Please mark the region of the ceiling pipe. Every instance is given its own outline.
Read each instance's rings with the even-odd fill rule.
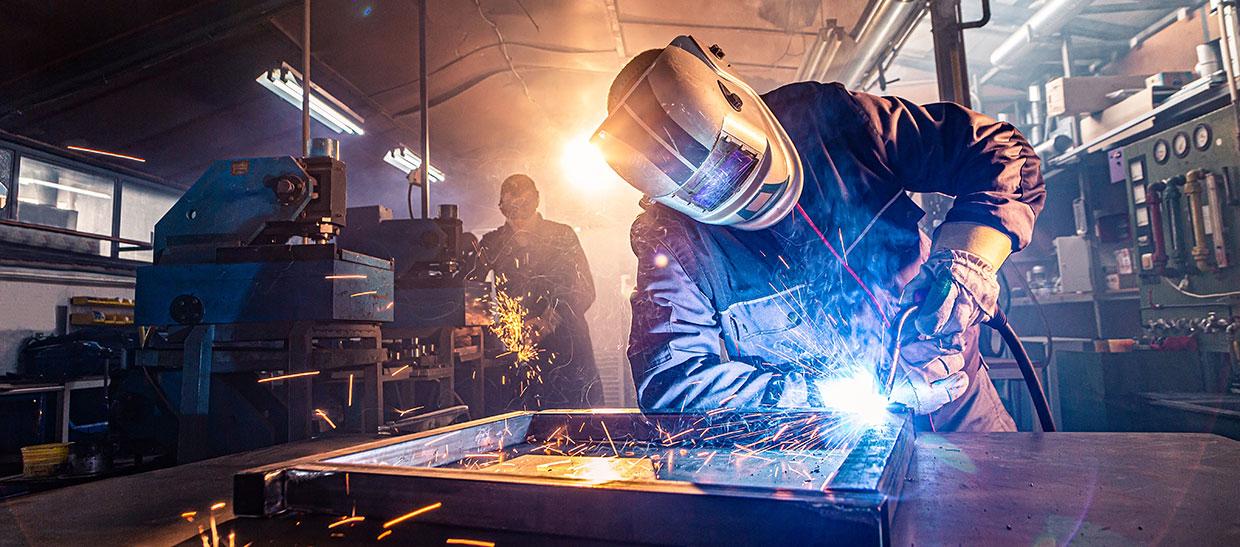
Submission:
[[[1016,68],[1022,59],[1031,51],[1036,42],[1060,32],[1066,24],[1076,17],[1091,4],[1093,0],[1049,0],[1016,31],[994,50],[990,57],[991,64],[998,68],[1007,69]]]
[[[925,7],[925,2],[914,0],[878,0],[872,3],[853,30],[852,35],[854,46],[850,60],[837,70],[833,69],[828,72],[829,76],[849,87],[855,87],[879,63],[883,62],[884,58],[893,51],[892,44],[917,17]]]

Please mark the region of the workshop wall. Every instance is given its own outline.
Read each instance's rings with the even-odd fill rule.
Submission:
[[[132,277],[47,271],[22,268],[4,268],[0,273],[0,358],[0,375],[16,372],[17,353],[23,340],[37,333],[54,333],[57,327],[57,306],[65,306],[72,296],[89,296],[132,299],[134,294]]]

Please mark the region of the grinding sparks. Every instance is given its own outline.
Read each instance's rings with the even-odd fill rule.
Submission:
[[[532,330],[526,319],[529,313],[522,303],[520,298],[515,298],[502,291],[497,291],[494,309],[496,317],[491,327],[492,332],[497,336],[508,350],[505,355],[510,354],[515,356],[517,364],[527,363],[537,358],[541,350],[537,346],[533,339]]]
[[[371,290],[369,291],[364,291],[351,294],[350,297],[357,297],[371,295],[375,295],[379,292],[376,290]]]
[[[304,372],[281,375],[266,378],[262,378],[257,380],[258,383],[263,383],[279,381],[296,378],[312,376],[320,374],[320,371],[307,371],[309,372]]]
[[[442,502],[437,502],[415,510],[395,518],[384,523],[382,527],[386,529],[394,526],[408,520],[431,511],[436,510],[442,507]]]
[[[346,524],[362,522],[365,520],[365,516],[351,516],[349,517],[345,517],[341,519],[328,524],[327,528],[330,529],[338,527]]]
[[[315,409],[314,412],[315,415],[325,421],[325,423],[333,429],[336,429],[336,425],[324,411],[320,409]]]
[[[336,274],[332,275],[325,275],[323,279],[330,280],[358,279],[364,280],[369,277],[365,274]]]
[[[496,543],[486,541],[461,538],[448,538],[444,543],[451,545],[463,545],[481,547],[494,547]]]
[[[210,506],[210,511],[215,511],[223,508],[226,506],[226,502],[218,502]]]

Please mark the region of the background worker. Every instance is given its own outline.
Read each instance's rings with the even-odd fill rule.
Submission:
[[[571,226],[546,220],[538,213],[539,194],[534,181],[526,175],[516,173],[502,182],[499,207],[506,220],[503,226],[484,235],[480,242],[480,272],[494,271],[497,288],[513,298],[519,298],[528,315],[525,320],[531,337],[539,350],[537,356],[505,380],[515,397],[508,409],[585,408],[602,405],[602,392],[585,314],[595,300],[595,290],[588,262],[575,232]]]
[[[620,176],[646,195],[645,210],[632,225],[631,242],[639,263],[629,351],[640,406],[647,410],[774,409],[824,405],[823,381],[844,367],[872,367],[886,356],[885,336],[896,310],[927,297],[906,329],[900,379],[892,396],[941,430],[1008,431],[1015,429],[983,367],[977,348],[977,324],[994,310],[998,289],[995,272],[1009,254],[1026,246],[1045,197],[1039,161],[1031,146],[1013,127],[949,102],[919,106],[903,99],[850,92],[838,84],[794,83],[760,96],[729,70],[718,48],[704,48],[689,36],[680,36],[667,47],[638,54],[618,75],[608,93],[608,116],[592,140]],[[931,244],[916,226],[923,213],[908,196],[906,192],[943,192],[956,200]]]

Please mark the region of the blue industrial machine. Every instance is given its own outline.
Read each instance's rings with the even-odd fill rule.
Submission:
[[[387,359],[378,325],[394,318],[392,261],[342,249],[334,241],[345,224],[346,165],[328,154],[313,154],[306,158],[278,157],[216,161],[154,227],[154,264],[137,270],[136,324],[149,328],[137,360],[177,424],[176,457],[184,461],[311,436],[315,431],[339,427],[374,432],[384,420],[382,362]]]
[[[487,362],[484,358],[484,328],[491,323],[491,283],[476,280],[475,268],[477,240],[464,230],[455,205],[440,205],[438,218],[395,219],[388,207],[376,206],[349,208],[350,227],[339,238],[340,245],[377,257],[392,258],[395,270],[394,319],[381,327],[389,359],[384,366],[397,382],[388,388],[387,397],[406,408],[417,408],[422,412],[398,417],[390,427],[421,430],[427,424],[423,418],[428,412],[441,412],[441,425],[467,410],[476,417],[485,410],[484,380]]]

